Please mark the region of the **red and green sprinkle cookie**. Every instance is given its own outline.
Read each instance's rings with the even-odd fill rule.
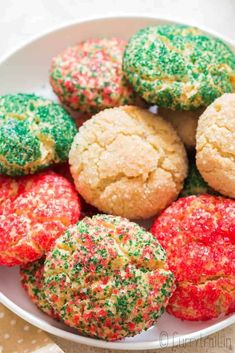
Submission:
[[[88,113],[94,113],[104,109],[122,105],[131,104],[135,103],[136,97],[130,85],[123,76],[122,69],[122,56],[127,42],[120,39],[113,38],[111,39],[91,39],[80,43],[74,46],[68,48],[54,58],[52,62],[50,73],[50,82],[54,91],[57,95],[62,103],[71,108],[78,111]]]
[[[52,317],[57,318],[59,317],[55,312],[52,306],[48,302],[45,294],[45,290],[43,277],[44,269],[44,257],[39,260],[20,267],[20,276],[22,285],[28,294],[30,298],[43,312]]]
[[[163,312],[174,289],[174,277],[167,267],[165,252],[154,237],[148,232],[136,224],[120,217],[105,215],[96,215],[91,218],[87,217],[68,229],[64,235],[57,240],[53,249],[46,256],[44,277],[47,299],[60,316],[62,321],[69,326],[77,328],[82,334],[110,341],[118,340],[127,336],[132,336],[152,326]]]

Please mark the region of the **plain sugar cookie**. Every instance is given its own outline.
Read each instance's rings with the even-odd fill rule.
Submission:
[[[213,102],[200,117],[197,130],[196,141],[196,150],[197,148],[196,160],[199,171],[207,183],[214,189],[223,195],[235,198],[235,94],[225,94]]]
[[[187,161],[185,149],[177,134],[171,125],[160,117],[153,114],[148,111],[132,106],[124,106],[118,108],[108,109],[96,115],[81,127],[73,142],[69,157],[72,175],[77,189],[87,202],[98,208],[100,211],[133,219],[147,218],[153,216],[166,207],[177,197],[182,188],[184,179],[187,173]]]

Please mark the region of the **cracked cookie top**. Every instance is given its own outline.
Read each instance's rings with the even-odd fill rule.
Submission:
[[[73,142],[69,157],[72,175],[77,189],[87,202],[93,205],[103,212],[134,219],[151,217],[171,203],[178,195],[182,187],[187,171],[187,161],[184,147],[172,126],[161,118],[145,110],[132,106],[124,106],[119,108],[107,109],[94,116],[81,127]]]
[[[128,336],[132,336],[151,326],[162,313],[174,288],[174,279],[172,274],[168,269],[164,250],[152,235],[138,225],[123,218],[106,215],[96,215],[91,218],[87,217],[68,229],[62,237],[58,238],[52,250],[46,256],[44,279],[47,298],[65,323],[76,328],[83,334],[108,340],[116,340]]]
[[[142,28],[131,38],[125,50],[123,60],[123,66],[124,74],[137,92],[149,103],[175,110],[186,110],[195,109],[203,106],[207,106],[223,93],[232,92],[235,86],[235,56],[231,49],[220,39],[210,37],[206,35],[200,30],[196,28],[183,25],[163,25],[158,26]]]
[[[205,111],[200,118],[198,124],[196,139],[196,161],[198,169],[203,177],[212,188],[224,195],[235,198],[235,142],[235,93],[231,94],[225,94],[214,101]]]
[[[70,147],[77,130],[76,125],[64,109],[58,104],[32,94],[17,94],[15,95],[6,95],[0,97],[0,174],[12,176],[31,174],[52,164],[62,162],[67,160]]]
[[[80,216],[80,203],[75,188],[67,179],[62,176],[50,171],[37,174],[16,179],[0,175],[0,265],[5,265],[9,266],[23,264],[39,259],[49,250],[56,238],[62,234],[68,226],[77,222]]]
[[[235,200],[204,194],[199,196],[191,196],[179,199],[166,209],[156,220],[153,225],[151,230],[165,250],[170,270],[172,271],[176,278],[177,288],[169,302],[168,311],[174,315],[183,319],[194,320],[205,320],[217,317],[221,314],[227,314],[235,310]]]

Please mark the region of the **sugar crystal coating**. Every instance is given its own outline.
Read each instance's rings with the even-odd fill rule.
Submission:
[[[204,112],[199,119],[196,138],[196,161],[198,169],[205,180],[213,189],[226,196],[235,198],[235,115],[235,94],[229,93],[231,94],[224,94],[213,102]]]
[[[136,91],[142,97],[149,103],[175,110],[188,110],[195,109],[199,107],[207,106],[223,93],[233,91],[235,87],[235,56],[231,49],[220,39],[210,37],[204,34],[199,29],[183,25],[162,25],[142,28],[131,38],[125,50],[123,60],[123,69],[125,75]]]
[[[27,264],[20,267],[20,277],[23,288],[25,289],[30,298],[44,313],[55,318],[59,318],[58,317],[53,308],[49,303],[46,297],[45,291],[44,280],[44,264],[45,258],[40,258],[42,259]]]
[[[67,160],[70,147],[77,130],[76,125],[64,109],[60,105],[33,94],[20,94],[10,95],[0,96],[0,174],[15,176],[32,174],[52,164],[62,162]]]
[[[136,99],[136,95],[126,79],[124,77],[122,71],[122,58],[126,42],[123,40],[114,38],[108,39],[90,39],[68,48],[58,55],[53,59],[50,71],[50,82],[54,91],[58,96],[62,103],[73,109],[88,113],[94,113],[106,108],[110,108],[121,105],[135,103]]]
[[[69,157],[69,161],[76,188],[86,201],[96,207],[103,212],[133,219],[147,218],[156,214],[176,199],[183,186],[183,181],[187,172],[187,159],[184,147],[172,126],[160,117],[153,114],[146,110],[133,106],[124,106],[102,111],[83,124],[73,142]]]
[[[198,196],[191,196],[179,199],[164,211],[155,221],[151,230],[165,250],[170,270],[172,271],[176,278],[177,288],[170,300],[167,308],[168,312],[182,319],[193,320],[206,320],[215,318],[222,314],[227,314],[235,311],[235,201],[231,199],[227,199],[222,197],[209,195],[202,195]]]
[[[68,226],[77,222],[80,216],[80,202],[73,185],[65,178],[53,172],[48,171],[36,175],[23,177],[16,179],[4,176],[0,176],[0,265],[6,265],[10,266],[28,263],[41,258],[45,252],[49,250],[56,238],[62,234]]]
[[[52,250],[47,254],[44,274],[47,299],[67,325],[77,328],[80,333],[94,337],[112,341],[128,336],[132,336],[150,327],[162,313],[174,288],[174,279],[167,265],[164,251],[152,234],[146,231],[138,225],[123,218],[106,215],[98,215],[91,218],[87,217],[68,229],[62,237],[58,238]]]

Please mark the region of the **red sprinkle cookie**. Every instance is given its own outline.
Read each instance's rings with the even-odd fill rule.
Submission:
[[[76,192],[72,184],[65,178],[53,172],[45,172],[35,175],[15,179],[8,177],[0,176],[0,265],[6,265],[11,266],[30,262],[39,259],[45,252],[49,250],[55,239],[62,234],[69,225],[76,223],[80,216],[80,203]]]
[[[179,199],[166,209],[154,223],[151,230],[166,251],[169,266],[176,278],[178,286],[170,300],[167,308],[168,312],[182,319],[193,320],[205,320],[218,317],[221,314],[226,314],[235,311],[235,201],[221,197],[205,195],[199,196],[191,196]]]
[[[110,108],[116,106],[128,104],[133,104],[135,101],[135,95],[130,85],[123,76],[122,69],[122,56],[127,42],[119,39],[113,38],[111,39],[105,39],[87,40],[65,50],[53,59],[50,72],[50,82],[54,91],[58,96],[62,103],[71,108],[80,112],[91,113],[97,112],[106,108]]]
[[[47,255],[45,265],[44,276],[47,299],[59,315],[65,324],[78,329],[80,333],[94,337],[111,341],[134,335],[152,326],[163,312],[174,289],[174,278],[167,265],[164,251],[153,235],[138,225],[123,218],[106,215],[98,215],[91,218],[87,217],[68,229],[64,235],[56,240],[54,247]]]

